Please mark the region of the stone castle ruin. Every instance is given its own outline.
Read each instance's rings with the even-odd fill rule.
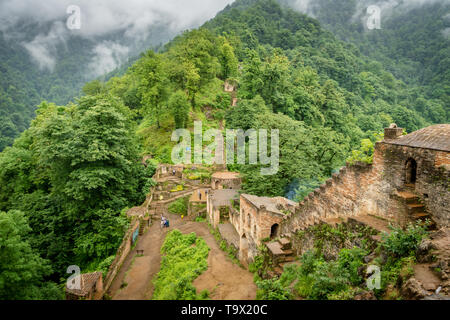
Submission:
[[[357,163],[343,167],[321,186],[312,192],[300,203],[281,197],[270,198],[240,193],[242,180],[238,172],[226,172],[226,168],[212,174],[210,186],[202,181],[191,181],[183,172],[185,168],[181,165],[159,165],[154,177],[158,183],[152,190],[142,206],[130,209],[128,213],[132,222],[104,281],[96,274],[83,275],[83,285],[79,291],[66,289],[67,299],[100,299],[110,286],[138,236],[143,234],[150,224],[150,217],[157,219],[166,211],[167,204],[179,198],[189,196],[189,217],[200,214],[206,205],[206,218],[214,229],[218,229],[223,239],[235,248],[241,263],[247,267],[259,253],[259,247],[265,245],[273,262],[278,266],[291,262],[300,251],[294,237],[298,232],[306,230],[311,226],[325,223],[332,225],[345,222],[367,225],[378,231],[386,231],[388,222],[405,227],[410,222],[427,219],[432,221],[434,227],[448,230],[450,215],[450,124],[431,126],[403,136],[403,129],[393,125],[385,130],[384,140],[376,143],[372,164]],[[186,185],[184,190],[173,189],[182,182]],[[277,266],[275,270],[279,275],[282,271]]]
[[[242,194],[238,206],[236,204],[238,185],[233,183],[230,190],[215,190],[221,188],[220,180],[212,181],[212,190],[208,197],[207,217],[214,227],[220,227],[220,223],[228,224],[228,229],[232,226],[235,231],[234,235],[224,232],[238,248],[241,263],[248,265],[258,253],[258,245],[278,237],[278,241],[266,244],[273,255],[291,255],[289,240],[292,235],[311,226],[322,223],[338,223],[350,218],[376,227],[385,221],[405,227],[409,222],[428,219],[437,228],[448,227],[450,218],[450,185],[450,124],[431,126],[403,136],[403,129],[393,125],[385,130],[384,140],[376,143],[372,164],[360,163],[343,167],[321,186],[308,195],[300,204],[281,197],[271,198]],[[228,173],[219,173],[229,177],[238,174]]]

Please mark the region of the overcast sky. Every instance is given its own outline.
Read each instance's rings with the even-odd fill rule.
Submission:
[[[7,38],[16,38],[20,40],[34,61],[43,69],[53,70],[57,62],[56,49],[57,45],[65,42],[72,31],[65,26],[70,15],[66,11],[71,4],[79,7],[81,11],[81,29],[77,30],[76,34],[86,38],[93,39],[118,31],[124,31],[125,39],[119,42],[105,41],[99,41],[93,51],[94,57],[89,67],[95,76],[111,71],[126,60],[130,55],[137,54],[136,49],[142,49],[135,44],[147,39],[152,26],[165,24],[171,34],[199,26],[214,16],[234,0],[39,0],[0,0],[0,29]],[[23,41],[23,34],[18,33],[18,24],[25,21],[32,23],[52,23],[50,31],[36,35],[32,41]]]
[[[66,22],[69,16],[66,9],[71,5],[77,5],[81,11],[81,29],[77,30],[77,34],[83,37],[93,39],[118,31],[125,31],[125,38],[121,42],[103,41],[98,40],[98,46],[92,51],[95,56],[89,68],[97,75],[111,71],[126,60],[131,55],[136,54],[135,50],[142,50],[136,44],[146,40],[152,26],[162,24],[167,25],[171,34],[199,26],[213,17],[228,4],[235,0],[0,0],[0,31],[4,31],[5,37],[18,38],[41,69],[52,70],[57,62],[55,53],[57,45],[66,41],[71,32],[66,26]],[[446,0],[359,0],[358,10],[353,19],[361,19],[361,14],[365,14],[368,5],[377,4],[381,7],[383,16],[389,15],[393,8],[407,10],[422,4]],[[33,40],[24,41],[19,39],[24,36],[17,32],[17,24],[22,21],[44,23],[53,22],[50,30],[35,36]],[[309,14],[314,0],[293,0],[295,9]],[[450,30],[443,30],[443,34],[450,35]]]
[[[358,16],[364,13],[368,6],[373,5],[377,5],[380,7],[382,14],[389,15],[394,8],[398,10],[409,10],[425,4],[440,2],[450,2],[450,0],[357,0],[358,6],[355,16]],[[300,11],[306,13],[311,14],[311,9],[315,2],[314,0],[292,0],[294,7]]]
[[[211,18],[228,4],[235,0],[43,0],[39,1],[33,0],[0,0],[0,28],[4,30],[13,27],[20,18],[25,18],[29,21],[42,22],[68,18],[66,11],[69,5],[76,5],[80,7],[82,15],[82,24],[81,33],[86,36],[93,36],[102,35],[109,32],[126,29],[131,33],[141,32],[147,30],[149,26],[161,21],[169,22],[174,30],[180,30],[201,24]]]

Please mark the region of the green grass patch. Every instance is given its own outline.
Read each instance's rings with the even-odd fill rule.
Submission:
[[[187,197],[180,198],[173,202],[168,206],[168,211],[173,214],[183,215],[187,215],[188,210],[189,196]]]
[[[162,258],[161,265],[161,269],[154,282],[155,288],[153,296],[153,300],[200,300],[207,299],[209,294],[205,292],[198,294],[192,282],[208,268],[207,260],[210,249],[203,238],[197,237],[195,233],[184,235],[178,230],[173,230],[168,235],[161,249]]]

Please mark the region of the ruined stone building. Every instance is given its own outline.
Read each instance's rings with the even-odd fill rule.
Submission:
[[[71,288],[69,289],[66,285],[65,293],[66,291],[66,300],[101,300],[103,296],[103,281],[101,272],[94,272],[96,273],[83,274],[79,275],[79,283],[77,284],[78,288]],[[73,283],[75,284],[76,279]]]
[[[281,197],[275,198],[258,197],[244,194],[240,196],[239,211],[234,205],[241,180],[236,173],[218,173],[213,175],[211,195],[208,199],[208,219],[216,228],[225,222],[237,232],[232,237],[235,243],[238,235],[239,256],[242,263],[247,264],[252,261],[262,240],[280,237],[289,238],[293,233],[319,223],[338,222],[350,217],[358,217],[362,220],[376,223],[377,218],[381,218],[385,221],[404,226],[413,221],[430,219],[435,227],[448,227],[450,218],[450,124],[431,126],[403,136],[403,129],[394,125],[385,129],[384,140],[376,143],[372,164],[358,163],[343,167],[321,186],[308,195],[300,204]]]
[[[236,230],[238,230],[240,237],[240,261],[245,265],[252,260],[258,253],[258,248],[263,242],[263,240],[271,240],[280,236],[280,227],[285,219],[294,212],[297,203],[282,197],[271,198],[265,197],[260,197],[246,194],[242,194],[240,198],[240,205],[239,224],[235,225]]]
[[[357,164],[343,168],[323,185],[308,196],[297,207],[294,214],[282,225],[282,232],[287,234],[316,223],[320,220],[365,215],[379,216],[403,226],[415,220],[429,218],[439,227],[448,226],[450,215],[449,207],[450,201],[449,183],[450,173],[450,125],[434,125],[404,136],[401,128],[386,128],[384,140],[376,143],[374,155],[372,164]]]
[[[262,239],[272,239],[279,236],[281,223],[285,219],[294,212],[297,203],[281,197],[273,198],[261,197],[245,194],[239,195],[238,191],[241,186],[241,179],[238,173],[232,172],[216,172],[212,177],[212,190],[209,191],[207,202],[207,216],[208,220],[214,228],[218,228],[223,238],[230,244],[236,247],[239,251],[239,256],[242,264],[247,265],[258,253],[258,248],[262,243]]]
[[[239,173],[235,172],[222,171],[224,172],[217,172],[212,175],[211,180],[211,188],[214,190],[228,189],[232,189],[239,190],[242,182]]]
[[[239,198],[238,191],[241,186],[241,179],[239,173],[224,171],[222,172],[217,172],[212,175],[211,182],[211,189],[208,194],[207,205],[207,216],[208,220],[214,228],[217,228],[221,222],[231,222],[234,218],[231,212],[233,205]]]

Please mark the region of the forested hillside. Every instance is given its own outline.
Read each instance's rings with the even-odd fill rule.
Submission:
[[[349,43],[338,41],[332,34],[321,27],[318,21],[307,16],[281,7],[274,1],[238,1],[228,7],[214,19],[204,26],[217,33],[225,33],[238,39],[235,46],[238,57],[248,63],[243,69],[239,92],[242,99],[250,99],[261,96],[270,111],[288,116],[287,121],[298,121],[291,125],[305,125],[318,130],[324,142],[319,145],[326,148],[317,152],[313,162],[302,159],[308,152],[301,152],[285,161],[292,165],[291,171],[279,172],[277,184],[266,182],[247,166],[242,170],[250,170],[247,175],[251,183],[247,190],[262,194],[281,194],[291,178],[297,177],[303,180],[300,185],[312,185],[310,180],[329,175],[333,169],[342,164],[349,150],[356,147],[360,139],[367,138],[375,139],[372,135],[382,131],[383,127],[393,122],[411,132],[432,123],[447,122],[446,109],[441,101],[428,100],[418,94],[414,89],[385,69],[381,63],[365,56],[357,47]],[[297,130],[292,130],[288,137],[296,137],[293,141],[308,140]],[[305,163],[320,165],[320,169],[304,171]],[[423,105],[432,105],[437,107],[433,117],[429,116],[429,109]],[[239,113],[244,102],[229,114],[232,119],[233,112]],[[293,145],[286,145],[286,152],[291,153]],[[233,122],[229,121],[226,126],[234,127]],[[422,108],[414,107],[422,104]],[[260,114],[259,110],[254,112]]]
[[[68,39],[56,40],[50,38],[49,43],[41,47],[41,43],[34,44],[35,39],[40,39],[40,33],[52,35],[52,24],[48,23],[44,25],[34,24],[25,24],[16,33],[22,35],[15,38],[0,30],[0,151],[13,143],[14,139],[30,125],[30,121],[35,117],[35,111],[40,102],[44,100],[63,105],[80,96],[82,87],[86,82],[96,78],[107,79],[114,75],[123,74],[125,68],[129,67],[141,51],[152,46],[157,48],[174,36],[172,32],[162,31],[155,26],[154,31],[149,38],[136,45],[132,46],[132,40],[128,39],[126,43],[133,49],[119,56],[113,50],[120,50],[120,46],[115,49],[123,36],[123,31],[94,39],[81,37],[76,35],[64,35]],[[37,50],[36,54],[41,60],[36,60],[25,47],[31,44],[30,50]],[[46,50],[47,46],[51,48],[50,52],[53,56],[45,57]],[[97,61],[100,57],[105,61]]]
[[[419,2],[409,1],[389,2],[389,7],[385,1],[344,0],[340,1],[326,0],[309,1],[308,12],[320,21],[322,26],[344,41],[351,43],[358,47],[361,53],[381,63],[383,67],[408,84],[409,91],[418,98],[409,106],[422,113],[426,119],[435,122],[449,121],[450,89],[450,35],[450,3],[444,0],[440,1]],[[366,8],[370,5],[378,5],[381,9],[381,30],[368,30],[366,23],[367,19]],[[296,1],[289,0],[280,1],[296,9]]]
[[[113,75],[106,81],[92,81],[83,86],[81,98],[70,104],[41,102],[37,110],[37,117],[13,144],[0,153],[0,229],[15,239],[13,243],[1,238],[16,263],[0,258],[0,270],[11,268],[10,272],[0,274],[0,298],[58,298],[60,293],[56,287],[69,265],[78,264],[84,272],[107,269],[123,236],[127,222],[123,210],[141,204],[150,188],[156,162],[171,162],[172,131],[178,128],[193,128],[194,121],[201,120],[204,128],[280,129],[280,167],[277,174],[265,177],[260,174],[261,165],[230,165],[228,169],[239,170],[243,176],[243,191],[254,195],[285,196],[299,200],[345,163],[353,149],[373,143],[383,128],[394,122],[410,132],[434,123],[448,122],[444,101],[430,95],[396,77],[378,61],[368,57],[355,45],[339,40],[315,19],[281,6],[274,0],[241,0],[228,7],[201,28],[183,33],[158,52],[149,50],[127,70]],[[43,97],[41,92],[31,84],[28,92],[15,92],[10,83],[37,81],[38,74],[32,70],[23,74],[13,68],[7,70],[9,75],[1,89],[8,93],[6,97],[24,109],[23,129],[31,115],[29,107]],[[231,94],[223,91],[226,79],[236,83],[238,104],[231,107]],[[64,91],[59,97],[58,85],[45,83],[54,102],[69,92]],[[140,162],[143,155],[151,155],[152,159],[145,168]],[[78,61],[71,61],[60,72],[68,72]],[[13,269],[24,259],[30,261],[23,269]],[[12,108],[2,116],[7,126]],[[20,54],[10,56],[20,66]],[[30,258],[20,256],[25,249]],[[74,76],[73,82],[81,81]]]

